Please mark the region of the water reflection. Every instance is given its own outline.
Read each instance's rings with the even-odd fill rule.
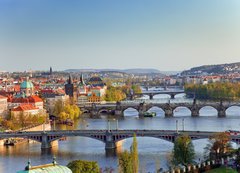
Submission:
[[[176,130],[176,119],[179,123],[178,127],[180,131],[183,127],[182,123],[184,122],[184,130],[206,131],[240,130],[240,125],[239,121],[240,115],[240,108],[233,106],[227,110],[227,118],[217,118],[217,111],[211,107],[205,107],[200,110],[200,117],[192,118],[188,109],[183,107],[179,107],[174,112],[174,117],[165,119],[163,110],[157,107],[152,107],[149,111],[157,112],[157,116],[153,118],[144,118],[140,119],[138,116],[138,111],[132,108],[130,108],[124,111],[124,118],[117,119],[111,116],[102,115],[100,119],[81,118],[77,121],[75,121],[73,126],[60,125],[56,124],[55,129],[69,130],[74,129],[108,129],[108,120],[109,120],[111,129],[119,128],[120,129],[148,129],[171,130]],[[47,151],[42,151],[39,143],[26,144],[19,146],[6,147],[0,146],[0,172],[6,172],[11,173],[23,169],[26,165],[29,158],[31,159],[33,165],[46,164],[52,162],[52,158],[55,154],[58,163],[65,165],[72,160],[77,160],[77,159],[97,161],[101,167],[111,167],[117,170],[117,154],[125,150],[129,150],[132,142],[132,138],[123,140],[121,147],[117,148],[116,153],[105,152],[105,145],[103,142],[93,139],[85,137],[70,137],[65,141],[59,141],[58,145]],[[167,169],[167,165],[168,158],[173,148],[173,144],[167,141],[161,139],[146,137],[137,137],[138,145],[140,165],[140,171],[145,172],[153,172],[157,169],[163,168]],[[207,139],[203,139],[199,140],[193,141],[196,153],[196,159],[203,157],[203,151],[208,141]],[[176,98],[183,99],[182,98],[177,95]]]

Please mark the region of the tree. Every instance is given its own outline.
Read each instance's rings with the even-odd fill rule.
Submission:
[[[174,143],[173,156],[173,157],[172,161],[174,165],[178,165],[181,164],[185,166],[186,166],[191,163],[193,163],[194,155],[195,155],[194,148],[193,144],[192,143],[191,138],[187,135],[183,135],[178,137],[177,138]]]
[[[131,148],[132,162],[133,162],[132,166],[133,164],[133,173],[138,173],[139,162],[138,155],[138,146],[135,132],[134,134],[133,141]]]
[[[124,152],[120,154],[118,160],[119,158],[119,165],[120,171],[118,172],[123,173],[134,173],[133,170],[133,166],[132,164],[133,162],[131,153],[126,150]]]
[[[209,138],[210,142],[205,148],[205,157],[210,157],[212,160],[212,158],[216,159],[220,158],[225,154],[231,151],[232,151],[232,147],[230,143],[230,134],[225,132],[220,132],[213,135]]]
[[[81,112],[78,106],[76,105],[72,105],[68,103],[67,103],[63,105],[62,101],[58,100],[55,104],[54,109],[54,115],[60,119],[60,120],[64,120],[69,119],[73,120],[79,117],[79,116]]]
[[[70,161],[72,162],[68,163],[67,167],[72,170],[73,173],[100,173],[100,169],[98,163],[93,161],[92,161],[77,160],[73,161]]]

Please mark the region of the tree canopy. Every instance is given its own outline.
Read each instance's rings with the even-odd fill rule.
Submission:
[[[240,99],[240,83],[229,83],[231,82],[224,83],[216,82],[218,83],[213,83],[205,85],[197,84],[188,84],[184,86],[186,93],[189,93],[194,94],[196,99],[200,99],[219,100],[235,100]]]
[[[64,104],[63,104],[61,100],[59,100],[55,103],[54,110],[54,115],[60,119],[61,120],[71,119],[72,120],[78,118],[81,112],[78,106],[76,105],[72,105],[68,103]]]
[[[67,167],[72,170],[73,173],[100,173],[100,169],[98,163],[93,161],[92,161],[77,160],[73,161],[70,161],[72,162],[68,163]]]
[[[181,164],[186,166],[191,163],[193,163],[193,161],[195,154],[194,147],[192,143],[191,138],[187,135],[185,134],[178,137],[177,138],[174,143],[173,156],[172,161],[174,165],[178,165]]]
[[[221,157],[225,154],[231,151],[232,151],[232,147],[230,143],[230,134],[226,132],[218,132],[220,133],[216,133],[209,138],[210,142],[205,148],[205,157],[208,157],[216,159]]]

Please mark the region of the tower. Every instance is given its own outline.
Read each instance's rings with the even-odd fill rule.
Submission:
[[[49,75],[52,75],[52,67],[50,67]]]
[[[71,97],[73,97],[74,87],[71,75],[69,73],[69,79],[68,80],[66,85],[65,83],[65,93]]]

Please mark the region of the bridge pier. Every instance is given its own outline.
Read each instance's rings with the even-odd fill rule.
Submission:
[[[121,117],[119,116],[123,116],[122,105],[121,107],[121,102],[117,102],[116,105],[115,111],[115,115]]]
[[[116,145],[114,139],[113,141],[113,137],[111,133],[112,132],[107,131],[106,134],[105,149],[108,150],[116,149]]]
[[[143,102],[144,103],[140,103],[139,106],[138,110],[139,114],[139,117],[144,117],[144,113],[147,111],[146,106],[147,105]]]
[[[115,110],[115,116],[122,117],[123,115],[123,114],[122,110]]]
[[[219,110],[218,111],[218,116],[219,118],[226,117],[226,111],[221,109]]]
[[[153,94],[150,94],[149,96],[150,100],[153,100]]]
[[[199,117],[199,110],[200,110],[196,104],[196,101],[194,101],[193,105],[190,110],[191,110],[191,116],[194,117]]]
[[[92,110],[90,114],[90,117],[93,118],[99,118],[100,117],[98,111],[94,110]]]
[[[107,131],[106,134],[105,148],[106,156],[115,156],[116,154],[116,144],[113,139],[113,137],[111,133],[112,132]]]
[[[199,117],[199,110],[198,109],[194,109],[192,110],[191,111],[191,116],[194,117]]]
[[[41,145],[41,149],[45,149],[43,150],[47,149],[50,149],[52,146],[50,141],[48,141],[48,137],[47,134],[43,134],[42,137]]]
[[[173,110],[169,109],[167,110],[165,110],[165,117],[173,117]]]
[[[165,115],[165,117],[173,117],[173,110],[170,105],[171,104],[167,103],[164,109]]]
[[[223,105],[222,101],[221,100],[218,110],[217,108],[218,113],[218,117],[223,118],[221,117],[226,117],[226,109]]]

